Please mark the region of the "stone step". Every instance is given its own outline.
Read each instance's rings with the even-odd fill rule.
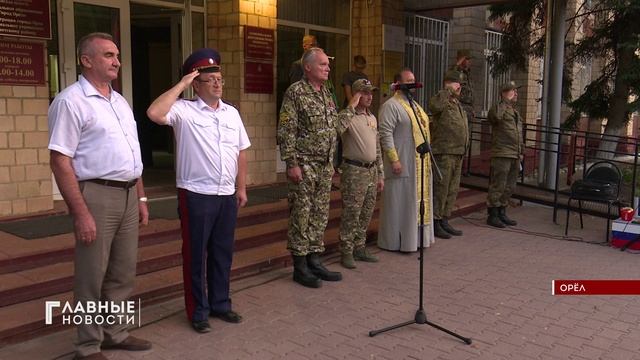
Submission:
[[[0,272],[0,320],[0,346],[39,336],[60,330],[62,326],[44,326],[44,304],[45,300],[72,301],[71,287],[73,268],[73,248],[69,254],[52,261],[19,262],[12,265],[16,271],[6,271],[10,266],[5,262],[5,272]],[[286,234],[288,218],[288,211],[286,199],[272,203],[254,206],[242,209],[239,216],[232,272],[232,280],[291,265],[290,255],[286,248]],[[146,306],[182,296],[182,278],[179,221],[159,226],[160,231],[146,233],[141,236],[134,300],[141,299],[143,306],[142,315]],[[328,254],[337,251],[339,221],[341,213],[339,192],[333,191],[329,222],[325,235],[325,242]],[[485,194],[474,190],[461,189],[453,216],[468,214],[484,207]],[[377,210],[368,231],[370,240],[375,241],[379,221]],[[63,248],[48,252],[60,256],[59,252],[69,249]]]
[[[73,293],[69,290],[48,296],[35,298],[30,300],[6,306],[0,307],[0,316],[3,320],[0,324],[0,347],[12,343],[58,331],[68,326],[62,326],[60,313],[54,311],[54,325],[45,325],[44,312],[44,305],[46,300],[54,300],[62,302],[73,300]],[[179,264],[137,276],[135,289],[131,299],[136,301],[140,298],[142,305],[142,317],[146,306],[183,296],[182,268]],[[286,249],[286,238],[282,240],[246,249],[235,253],[232,268],[232,281],[276,268],[289,266],[291,262],[290,254]],[[328,253],[336,252],[338,244],[338,227],[328,228],[325,234],[325,245]],[[377,233],[377,219],[370,223],[369,236]]]
[[[35,249],[16,256],[0,260],[0,274],[5,274],[39,267],[73,260],[74,244],[73,233],[50,238],[29,240],[27,244],[34,245],[42,243],[44,250],[38,249],[38,246],[31,246]],[[288,205],[285,198],[276,202],[241,208],[238,215],[237,228],[246,226],[266,223],[275,219],[288,218]],[[181,238],[179,220],[170,221],[162,219],[152,221],[148,227],[142,228],[139,238],[139,248],[165,242],[173,241]],[[340,207],[341,198],[338,190],[331,193],[331,208]],[[34,221],[34,226],[37,226],[37,221]]]
[[[66,261],[0,275],[0,307],[30,300],[36,298],[44,297],[71,290],[73,283],[73,258]],[[163,241],[140,247],[138,252],[137,275],[142,275],[182,264],[181,248],[182,242],[179,237],[177,240]],[[253,225],[247,225],[237,228],[234,249],[235,253],[248,249],[279,242],[286,238],[287,234],[288,218],[283,218]],[[341,210],[340,208],[331,208],[329,216],[329,229],[338,226]]]

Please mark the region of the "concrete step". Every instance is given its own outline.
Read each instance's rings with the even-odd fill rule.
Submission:
[[[0,307],[30,300],[36,298],[44,297],[71,290],[73,285],[73,258],[69,260],[0,275]],[[159,241],[153,244],[145,244],[139,248],[137,264],[137,275],[142,275],[182,264],[181,248],[182,242],[177,233],[178,239],[167,241]],[[280,242],[286,238],[288,218],[283,218],[255,224],[238,227],[236,231],[236,238],[234,247],[235,253],[269,244]],[[339,223],[341,208],[335,207],[330,209],[328,228],[337,227]]]
[[[44,304],[46,300],[73,301],[73,292],[69,290],[51,295],[39,297],[10,305],[0,307],[0,316],[3,320],[0,324],[0,347],[9,344],[61,330],[68,326],[58,325],[62,322],[60,312],[54,312],[54,325],[45,325],[44,312]],[[142,305],[142,317],[146,306],[183,296],[182,266],[178,264],[143,274],[139,274],[136,278],[136,286],[131,299],[136,301],[140,298]],[[266,271],[289,266],[291,262],[290,254],[286,249],[286,238],[281,240],[246,249],[235,253],[232,268],[232,281]],[[325,245],[328,253],[336,252],[338,245],[338,227],[328,228],[325,234]],[[368,233],[372,237],[377,231],[378,221],[376,219],[371,222]]]
[[[74,244],[73,233],[51,238],[29,240],[26,244],[35,246],[19,255],[0,260],[0,274],[5,274],[73,260]],[[288,217],[288,206],[286,198],[276,202],[241,208],[238,215],[237,225],[238,229],[246,226],[266,223],[272,220]],[[139,248],[165,242],[181,239],[179,220],[153,220],[148,227],[142,228],[139,238]],[[331,208],[340,207],[341,198],[338,190],[331,193]],[[46,243],[50,246],[42,246],[43,250],[37,245]],[[34,221],[34,226],[37,226],[37,221]]]
[[[49,300],[72,301],[73,249],[70,245],[56,249],[23,255],[18,262],[3,261],[0,273],[0,320],[0,346],[60,330],[61,326],[44,326],[44,301]],[[288,219],[288,207],[286,200],[240,209],[232,271],[232,280],[291,265],[290,255],[286,248],[286,235]],[[142,315],[146,306],[182,296],[181,244],[179,222],[167,222],[158,227],[159,231],[144,233],[140,238],[136,284],[133,299],[141,299],[143,306]],[[339,192],[333,191],[331,198],[331,207],[328,226],[324,236],[328,255],[337,250],[341,203]],[[464,215],[484,207],[485,194],[474,190],[461,189],[453,216]],[[374,241],[379,222],[378,208],[368,230],[370,240]],[[56,260],[46,259],[47,255],[52,256]]]

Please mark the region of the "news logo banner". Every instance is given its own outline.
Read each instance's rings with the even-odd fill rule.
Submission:
[[[80,324],[112,325],[121,324],[141,326],[141,302],[139,298],[137,302],[132,300],[119,302],[109,301],[87,301],[74,303],[67,301],[63,302],[59,301],[45,301],[45,325],[52,325],[59,321],[59,325],[82,325]]]
[[[552,280],[552,295],[636,295],[640,295],[640,280]]]

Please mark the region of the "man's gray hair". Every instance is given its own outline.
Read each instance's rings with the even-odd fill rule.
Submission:
[[[93,40],[97,38],[107,40],[114,42],[112,35],[102,32],[94,32],[84,36],[78,41],[77,50],[76,49],[77,55],[77,59],[79,64],[83,64],[80,60],[81,56],[89,54],[90,44]]]
[[[315,60],[318,54],[325,54],[324,50],[322,48],[314,47],[305,51],[301,59],[302,64],[303,66],[310,63]]]

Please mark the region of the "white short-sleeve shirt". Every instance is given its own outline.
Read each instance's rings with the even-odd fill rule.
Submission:
[[[176,187],[203,194],[212,195],[231,195],[235,193],[235,183],[238,171],[238,156],[240,151],[246,149],[251,145],[239,113],[236,109],[220,100],[218,108],[214,110],[198,97],[193,100],[178,99],[171,108],[166,117],[169,125],[173,127],[177,145],[177,158],[176,181]]]
[[[89,81],[81,75],[78,81],[65,89],[55,97],[48,111],[49,139],[48,148],[71,158],[77,179],[81,181],[91,179],[102,179],[122,181],[129,181],[140,177],[143,170],[136,123],[131,107],[120,94],[112,90],[109,98],[102,96]]]

